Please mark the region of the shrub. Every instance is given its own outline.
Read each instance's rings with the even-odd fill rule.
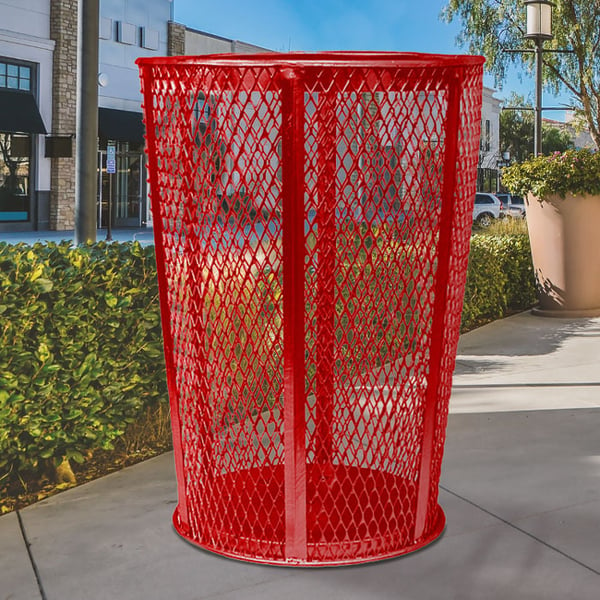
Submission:
[[[0,478],[9,473],[38,469],[44,459],[60,463],[64,459],[82,462],[88,449],[109,448],[143,407],[166,398],[166,393],[154,253],[153,247],[143,248],[137,243],[108,245],[103,242],[73,249],[68,242],[29,246],[0,244],[0,329],[2,341],[0,348]]]
[[[464,331],[501,317],[507,313],[526,309],[534,305],[536,301],[535,281],[528,236],[526,233],[514,235],[506,235],[490,233],[482,233],[472,235],[461,328]]]
[[[504,185],[513,193],[525,196],[530,193],[540,199],[550,195],[558,194],[564,198],[567,193],[575,195],[600,194],[600,153],[585,149],[579,150],[568,150],[563,153],[556,152],[548,156],[537,156],[504,169],[502,177]]]
[[[37,469],[45,459],[60,463],[64,458],[81,462],[89,450],[110,449],[127,427],[167,398],[154,249],[136,244],[98,244],[74,248],[67,243],[27,246],[0,245],[0,479]],[[527,235],[490,235],[485,233],[472,238],[462,323],[463,331],[504,315],[507,310],[525,309],[535,303],[535,289]],[[270,336],[259,335],[278,299],[275,293],[279,287],[272,273],[256,280],[257,289],[248,289],[249,279],[239,289],[239,299],[255,298],[246,313],[240,313],[236,319],[257,322],[247,340],[241,338],[229,359],[241,369],[255,370],[257,386],[263,369],[280,360],[281,349],[274,347]],[[348,344],[348,359],[371,364],[387,357],[373,354],[372,339],[379,333],[373,328],[372,336]],[[353,286],[359,279],[375,286],[378,265],[365,265],[359,251],[356,263],[346,266],[344,275]],[[412,319],[400,314],[368,314],[375,329],[380,320],[400,318],[395,334],[412,336]],[[417,247],[399,252],[404,270],[422,266]],[[385,297],[404,297],[401,290],[380,290]],[[404,340],[386,340],[387,350],[398,341],[407,350]],[[213,307],[220,306],[216,288]],[[401,281],[399,272],[389,282]]]

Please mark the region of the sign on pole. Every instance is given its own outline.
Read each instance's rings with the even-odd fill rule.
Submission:
[[[108,174],[112,174],[116,173],[116,146],[112,144],[107,144],[107,155],[106,170]]]
[[[112,237],[112,175],[116,173],[116,145],[113,143],[107,143],[107,153],[106,170],[109,177],[109,190],[108,209],[107,232],[106,239],[110,241]]]

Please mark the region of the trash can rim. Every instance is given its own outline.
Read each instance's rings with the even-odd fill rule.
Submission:
[[[484,56],[474,55],[434,54],[426,53],[402,52],[350,51],[332,51],[330,52],[289,52],[285,53],[271,52],[248,54],[217,54],[158,57],[140,57],[135,61],[138,66],[165,65],[249,66],[291,66],[310,67],[335,66],[342,67],[346,66],[379,67],[383,66],[403,68],[452,66],[456,67],[475,66],[483,64],[485,60]]]

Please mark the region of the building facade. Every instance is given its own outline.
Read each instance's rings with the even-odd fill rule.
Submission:
[[[78,27],[78,0],[3,0],[0,4],[0,231],[51,229],[68,230],[75,227],[75,138],[77,109]],[[147,190],[140,86],[136,58],[146,56],[265,52],[265,48],[192,29],[173,21],[173,4],[171,0],[100,0],[98,94],[97,226],[107,227],[109,213],[113,227],[138,227],[151,224]],[[490,187],[495,172],[497,178],[499,107],[492,90],[485,88],[479,172],[482,190]],[[257,165],[250,165],[244,177],[251,179],[245,187],[249,188],[254,181],[264,182]],[[388,139],[382,143],[380,162],[399,152]],[[108,148],[115,153],[115,173],[106,172]],[[386,184],[388,195],[400,194],[401,190]],[[365,99],[365,119],[374,100]],[[397,171],[397,165],[391,165],[389,171]]]
[[[502,163],[502,150],[500,146],[500,122],[501,100],[494,96],[495,90],[484,86],[483,91],[481,131],[477,177],[477,191],[494,192],[499,190],[499,169]]]
[[[572,111],[565,111],[565,122],[558,121],[547,118],[543,118],[543,124],[558,129],[563,132],[567,133],[576,149],[581,149],[586,148],[597,151],[598,149],[590,133],[587,123]]]
[[[16,230],[31,228],[33,223],[48,222],[52,173],[50,160],[45,159],[44,134],[51,131],[53,116],[53,63],[55,54],[56,42],[50,35],[50,3],[46,0],[5,0],[2,4],[0,19],[0,228]]]
[[[0,231],[33,230],[41,229],[68,230],[74,228],[75,200],[75,139],[77,106],[78,0],[4,0],[0,5]],[[100,0],[98,92],[98,148],[97,227],[106,227],[111,202],[112,226],[138,227],[149,223],[140,86],[136,59],[142,56],[265,51],[258,47],[191,29],[173,21],[173,4],[171,0]],[[106,162],[108,145],[115,147],[116,163],[115,174],[107,173]]]

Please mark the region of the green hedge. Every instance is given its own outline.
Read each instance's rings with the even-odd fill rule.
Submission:
[[[508,313],[526,309],[536,304],[536,290],[528,234],[510,235],[493,235],[482,233],[472,235],[462,318],[461,330],[465,331],[502,317]]]
[[[113,442],[135,418],[142,407],[167,398],[159,314],[154,248],[142,248],[139,244],[98,244],[71,249],[70,242],[28,245],[0,246],[0,477],[38,468],[41,459],[52,459],[58,464],[64,457],[81,463],[87,450],[99,448],[110,449]]]
[[[100,448],[110,449],[114,440],[150,405],[167,399],[154,250],[135,243],[103,243],[75,248],[65,241],[61,244],[0,246],[0,479],[37,468],[43,459],[83,461],[87,451]],[[480,233],[472,238],[462,326],[465,330],[502,316],[508,311],[527,308],[535,302],[535,290],[527,235],[495,236]]]

